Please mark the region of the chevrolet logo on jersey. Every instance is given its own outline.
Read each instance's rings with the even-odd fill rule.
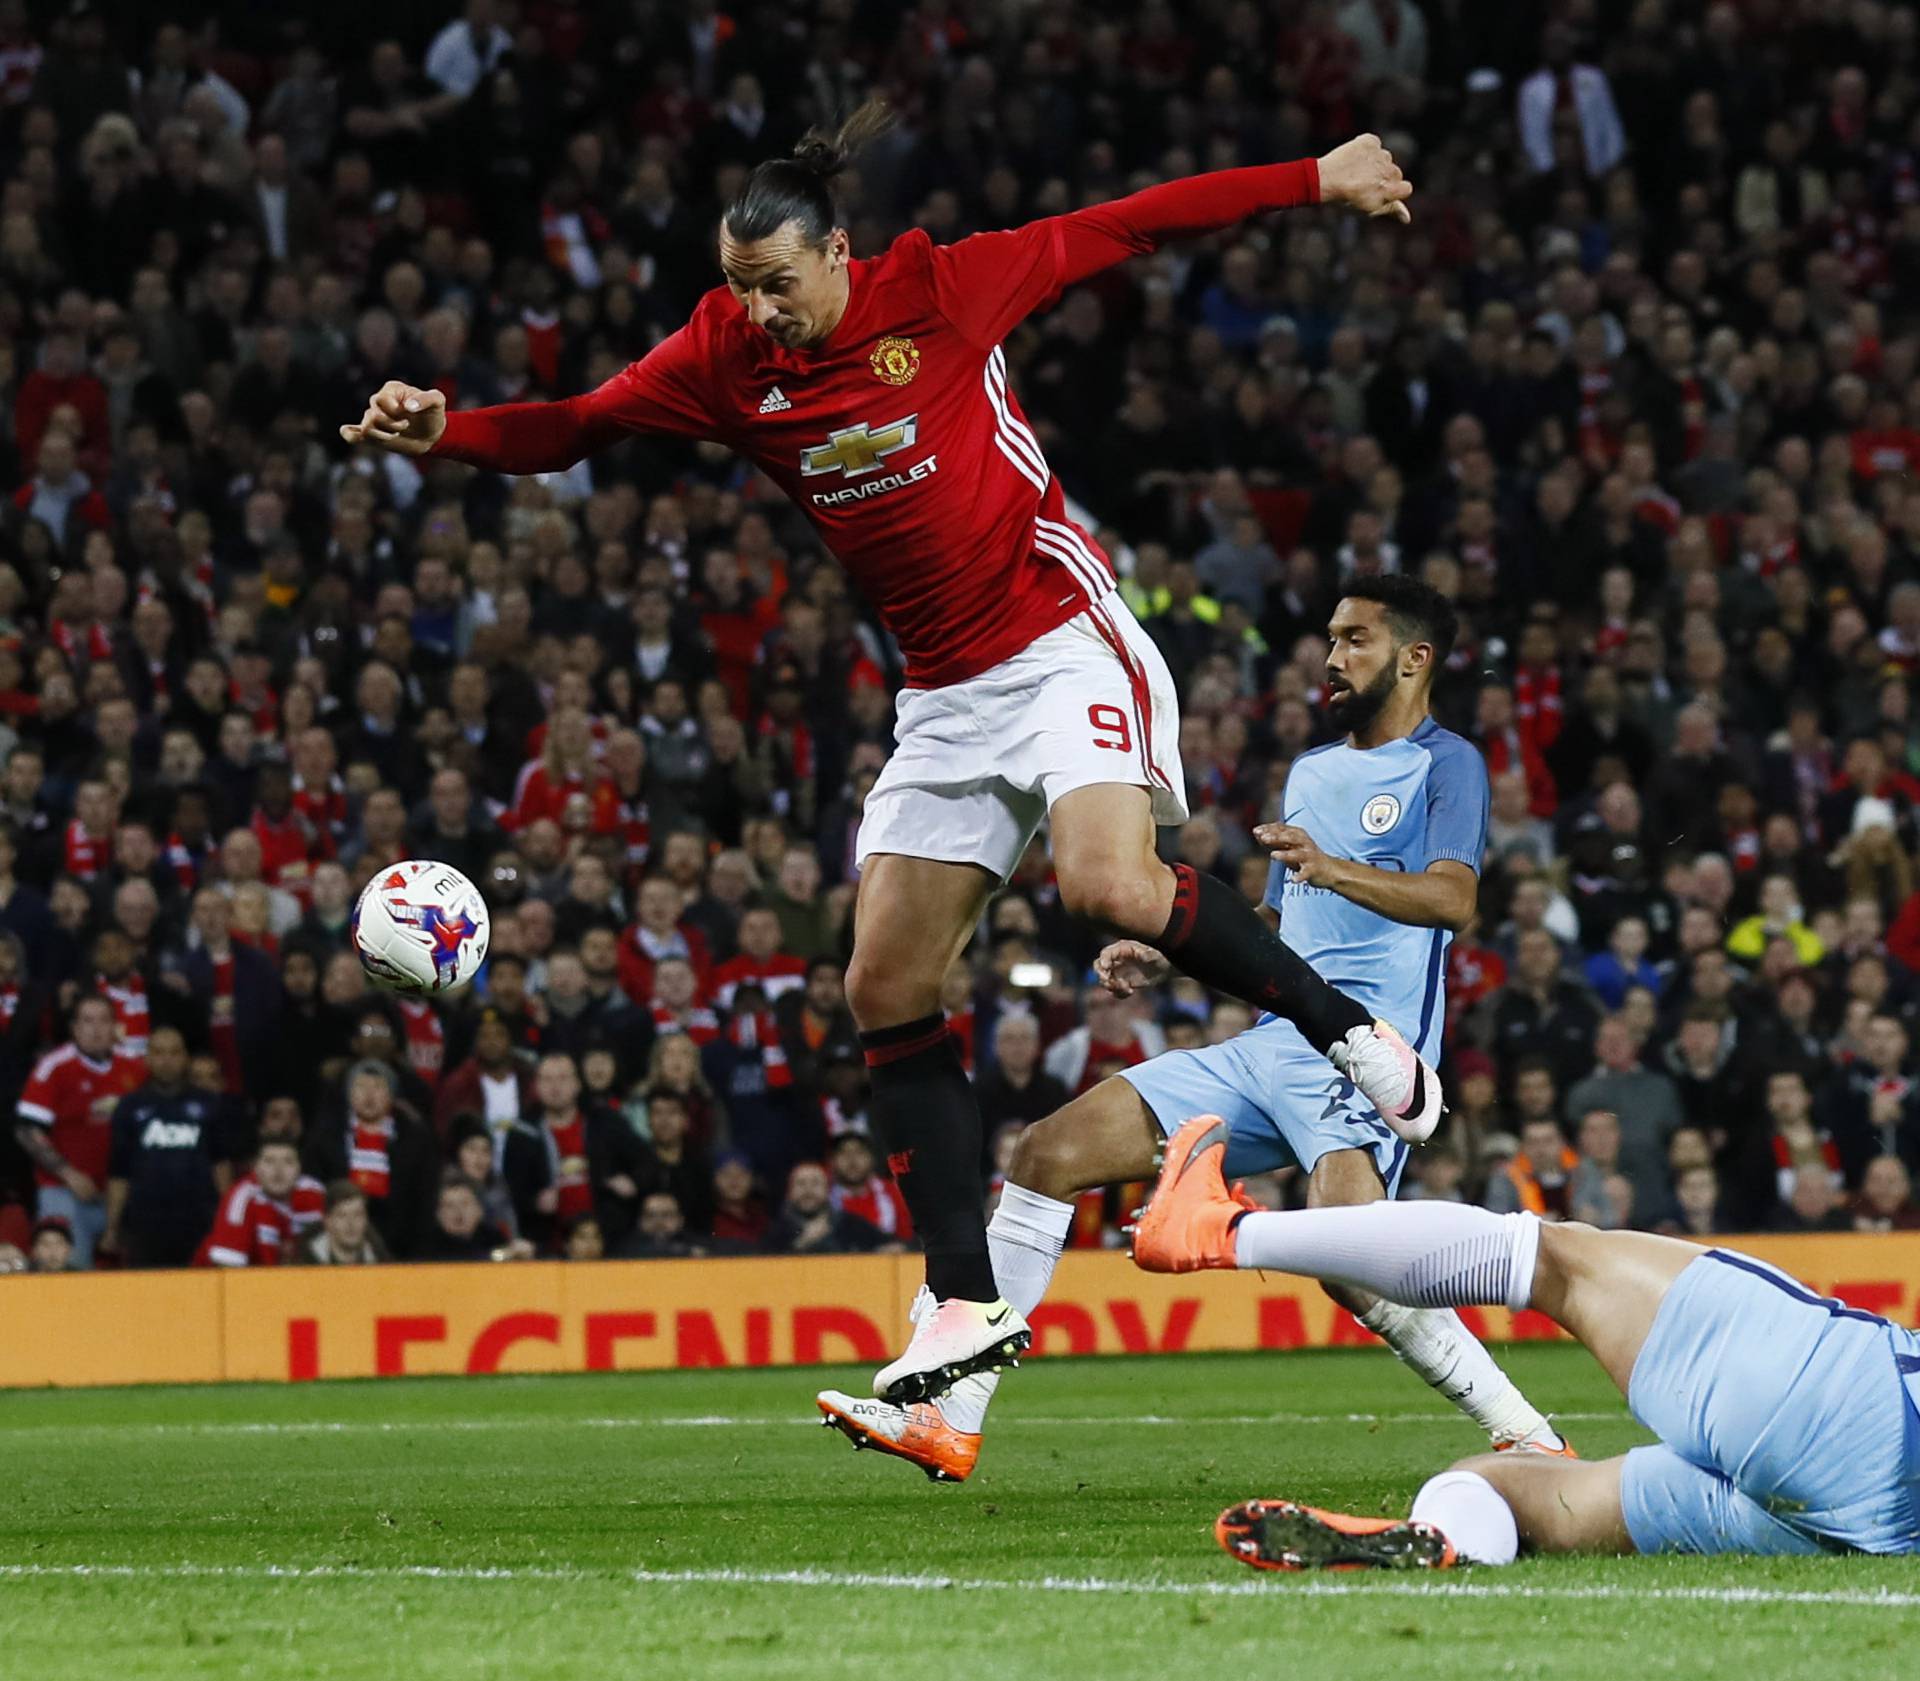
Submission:
[[[809,476],[837,473],[849,478],[874,471],[885,457],[913,445],[917,439],[917,413],[872,430],[865,421],[831,432],[825,445],[804,448],[800,453],[801,472]]]

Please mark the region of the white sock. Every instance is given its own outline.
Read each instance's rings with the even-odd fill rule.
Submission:
[[[1032,1312],[1045,1296],[1072,1224],[1075,1207],[1008,1182],[988,1229],[988,1248],[1000,1295],[1024,1316]],[[939,1403],[948,1424],[971,1434],[979,1431],[999,1380],[996,1373],[982,1373],[960,1380]]]
[[[1484,1428],[1496,1443],[1518,1441],[1541,1433],[1546,1445],[1557,1445],[1558,1439],[1544,1415],[1536,1410],[1452,1309],[1417,1309],[1380,1299],[1359,1317],[1362,1324],[1387,1342],[1397,1357],[1428,1384]]]
[[[1460,1558],[1481,1565],[1508,1565],[1517,1557],[1519,1542],[1515,1518],[1508,1503],[1485,1477],[1470,1471],[1450,1470],[1431,1478],[1417,1494],[1410,1517],[1433,1525],[1452,1545]]]
[[[1539,1238],[1539,1218],[1529,1212],[1503,1215],[1467,1205],[1423,1201],[1248,1214],[1238,1222],[1235,1258],[1240,1269],[1282,1271],[1356,1286],[1410,1307],[1504,1305],[1515,1312],[1529,1305]]]

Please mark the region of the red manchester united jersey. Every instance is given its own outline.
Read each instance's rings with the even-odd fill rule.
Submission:
[[[51,1143],[67,1163],[104,1187],[108,1176],[112,1113],[119,1099],[138,1087],[146,1077],[144,1058],[118,1045],[108,1058],[97,1062],[85,1056],[70,1042],[43,1056],[31,1071],[17,1104],[18,1119],[47,1129]],[[40,1185],[54,1185],[58,1181],[36,1166],[36,1178]]]
[[[914,229],[877,257],[851,263],[847,311],[821,345],[787,350],[754,325],[725,287],[706,294],[686,326],[595,391],[559,404],[521,405],[451,414],[434,453],[509,472],[557,471],[628,432],[666,433],[720,442],[758,465],[805,513],[901,644],[911,685],[930,688],[965,680],[1007,659],[1114,587],[1110,564],[1091,538],[1066,516],[1063,497],[1009,382],[1001,340],[1026,316],[1055,302],[1067,285],[1177,235],[1213,231],[1260,211],[1317,199],[1317,172],[1312,162],[1228,171],[1172,183],[1105,205],[940,247]]]

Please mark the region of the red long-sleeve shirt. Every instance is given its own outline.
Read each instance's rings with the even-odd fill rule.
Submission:
[[[754,461],[805,513],[902,645],[910,684],[930,688],[964,680],[1002,662],[1113,589],[1111,566],[1092,539],[1066,518],[1063,498],[1008,381],[1001,341],[1016,324],[1089,275],[1178,237],[1224,229],[1257,213],[1319,201],[1318,165],[1310,160],[1207,174],[1147,189],[1111,203],[940,246],[913,229],[877,257],[850,264],[850,297],[843,317],[819,347],[787,350],[751,322],[724,286],[704,295],[686,326],[594,391],[559,402],[452,412],[434,454],[514,474],[562,470],[631,431],[711,439]]]

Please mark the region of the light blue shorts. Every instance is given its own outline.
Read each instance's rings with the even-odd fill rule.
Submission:
[[[1691,1264],[1671,1285],[1634,1367],[1627,1395],[1631,1411],[1663,1444],[1629,1452],[1622,1479],[1623,1517],[1640,1553],[1920,1552],[1920,1414],[1908,1384],[1920,1380],[1920,1337],[1872,1315],[1814,1295],[1787,1275],[1752,1258],[1714,1249]]]
[[[1169,1052],[1119,1074],[1136,1088],[1165,1134],[1197,1115],[1212,1114],[1227,1120],[1231,1133],[1224,1168],[1229,1180],[1297,1165],[1309,1173],[1323,1154],[1357,1147],[1371,1151],[1389,1197],[1395,1194],[1408,1149],[1352,1085],[1289,1022],[1273,1020],[1213,1047]]]

